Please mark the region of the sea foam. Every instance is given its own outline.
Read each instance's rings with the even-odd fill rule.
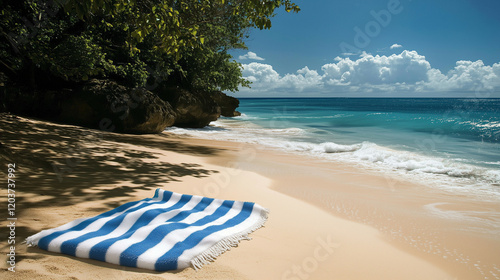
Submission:
[[[467,191],[467,187],[471,187],[478,191],[483,190],[489,194],[493,193],[500,197],[498,186],[500,186],[500,170],[490,169],[461,162],[460,159],[453,160],[426,154],[422,154],[410,151],[391,149],[368,141],[352,144],[341,144],[333,142],[325,142],[315,143],[303,141],[304,137],[309,132],[305,129],[292,127],[277,129],[268,129],[260,127],[252,123],[243,124],[229,120],[219,120],[208,127],[200,129],[167,128],[166,132],[199,138],[257,144],[266,147],[297,154],[319,158],[323,160],[349,163],[362,166],[369,169],[388,173],[395,172],[411,181],[416,180],[431,185],[442,187],[451,187],[454,191],[461,190]]]

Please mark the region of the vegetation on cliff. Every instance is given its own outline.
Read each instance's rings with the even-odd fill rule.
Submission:
[[[271,21],[276,9],[283,7],[288,11],[298,12],[300,8],[289,0],[216,0],[209,1],[143,0],[3,0],[0,23],[0,71],[13,83],[28,85],[33,88],[50,88],[82,83],[93,78],[114,80],[125,86],[153,88],[160,83],[179,86],[185,89],[235,91],[241,86],[248,86],[248,82],[241,77],[241,65],[234,61],[227,51],[237,48],[245,48],[244,40],[250,28],[266,29],[271,27]]]
[[[271,27],[271,21],[276,9],[283,7],[288,11],[299,11],[299,7],[287,0],[44,0],[1,0],[0,23],[0,110],[20,114],[91,127],[127,133],[158,133],[171,125],[187,127],[202,127],[221,116],[236,116],[239,102],[236,98],[225,95],[222,91],[237,91],[240,86],[249,86],[249,82],[242,77],[241,65],[232,59],[229,49],[246,49],[244,42],[250,28],[266,29]]]

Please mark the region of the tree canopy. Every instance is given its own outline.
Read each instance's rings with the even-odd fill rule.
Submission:
[[[282,7],[287,11],[299,12],[300,8],[289,0],[191,0],[187,1],[163,0],[3,0],[0,16],[0,70],[13,81],[30,84],[34,87],[50,87],[56,84],[80,83],[92,78],[110,78],[129,86],[147,87],[163,82],[190,88],[209,90],[237,90],[239,86],[248,86],[249,82],[242,78],[240,64],[233,60],[228,51],[232,49],[246,49],[244,41],[250,28],[267,29],[271,27],[271,20],[278,8]]]

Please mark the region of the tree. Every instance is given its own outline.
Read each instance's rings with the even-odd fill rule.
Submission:
[[[248,82],[241,77],[241,67],[227,52],[233,48],[246,48],[244,41],[250,28],[266,29],[271,27],[271,20],[277,8],[283,7],[288,11],[298,12],[300,8],[289,0],[192,0],[188,1],[170,0],[59,0],[50,1],[34,0],[8,0],[2,6],[0,25],[1,40],[0,45],[0,68],[11,80],[30,84],[34,87],[79,83],[94,77],[104,77],[111,78],[130,86],[144,86],[164,81],[188,87],[207,90],[236,90],[240,86],[248,86]]]

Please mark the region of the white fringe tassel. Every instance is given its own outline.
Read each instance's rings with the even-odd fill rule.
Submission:
[[[261,217],[253,226],[248,229],[244,231],[223,239],[208,249],[191,260],[191,264],[192,264],[195,270],[201,269],[205,265],[211,262],[215,261],[216,258],[233,247],[237,247],[241,240],[252,240],[248,235],[258,229],[263,227],[268,218],[269,210],[265,208],[261,213]]]
[[[34,235],[27,237],[21,244],[27,243],[27,247],[33,247],[37,246],[35,244],[35,235]]]

